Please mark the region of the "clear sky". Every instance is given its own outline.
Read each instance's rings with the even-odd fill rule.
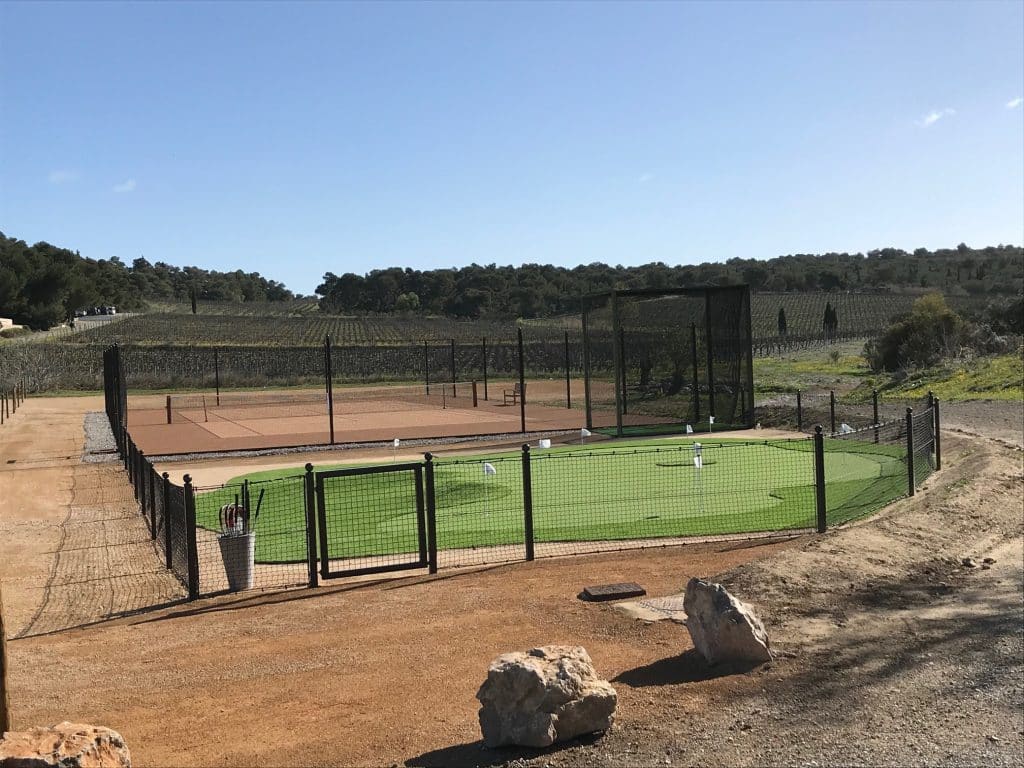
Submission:
[[[0,231],[31,242],[44,240],[96,257],[257,271],[310,294],[326,272],[364,271],[389,266],[429,268],[470,264],[693,262],[796,253],[1024,242],[1024,2],[568,4],[542,3],[28,3],[2,2],[0,6]]]

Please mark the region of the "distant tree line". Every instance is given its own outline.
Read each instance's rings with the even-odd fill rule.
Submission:
[[[154,265],[143,258],[135,259],[130,267],[117,258],[95,260],[82,257],[76,252],[42,242],[29,246],[26,242],[0,234],[0,316],[13,318],[15,322],[37,329],[45,329],[58,324],[73,316],[76,310],[99,305],[116,306],[120,312],[145,309],[148,301],[188,301],[194,292],[199,300],[272,301],[293,298],[293,294],[280,283],[265,279],[257,273],[208,271],[197,267],[178,267],[159,262]]]
[[[474,264],[460,269],[419,270],[396,268],[375,270],[364,275],[327,273],[317,291],[320,310],[332,314],[419,314],[465,318],[535,318],[578,312],[579,296],[619,288],[698,286],[746,283],[760,292],[940,291],[949,296],[986,295],[1019,296],[1024,290],[1024,248],[1004,245],[975,249],[962,244],[951,249],[905,251],[889,248],[860,253],[795,254],[763,261],[735,258],[722,263],[676,266],[656,263],[627,267],[595,263],[569,268],[532,264],[519,267]],[[197,301],[259,302],[291,300],[295,295],[283,285],[252,272],[220,272],[135,259],[130,266],[115,258],[94,260],[44,242],[31,245],[0,233],[0,315],[34,328],[46,328],[65,320],[82,307],[113,304],[120,310],[142,310],[152,301],[184,302]],[[834,334],[843,319],[823,318],[823,331]],[[780,311],[779,336],[787,335],[785,314]]]
[[[579,295],[615,289],[747,283],[756,291],[773,292],[917,291],[922,293],[938,290],[947,295],[1020,294],[1024,286],[1024,249],[1018,246],[996,246],[974,249],[962,244],[952,249],[906,251],[889,248],[854,254],[842,253],[786,255],[765,261],[732,259],[722,263],[676,266],[654,263],[633,267],[612,266],[596,263],[569,268],[530,264],[519,267],[474,264],[460,269],[419,270],[395,268],[375,270],[364,275],[327,273],[317,290],[321,311],[332,314],[417,313],[465,318],[490,317],[541,317],[577,312]],[[823,322],[825,332],[835,332],[836,317]],[[779,318],[779,335],[787,334],[784,313]]]

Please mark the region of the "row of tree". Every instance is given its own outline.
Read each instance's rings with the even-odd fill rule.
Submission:
[[[76,310],[96,306],[116,306],[119,311],[145,310],[148,301],[169,300],[188,300],[194,295],[200,300],[267,301],[290,299],[294,295],[281,284],[265,279],[257,273],[208,271],[197,267],[182,268],[158,262],[154,265],[142,258],[136,259],[130,267],[116,258],[95,260],[81,257],[78,253],[42,242],[29,246],[26,242],[0,234],[0,316],[13,318],[15,322],[37,329],[46,329],[73,316]]]
[[[952,249],[906,251],[890,248],[861,253],[796,254],[767,260],[731,259],[723,263],[671,266],[658,262],[630,268],[596,263],[569,268],[532,264],[519,267],[474,264],[460,269],[419,270],[396,268],[375,270],[364,275],[327,273],[317,291],[321,311],[333,314],[416,313],[464,318],[533,318],[578,312],[580,296],[620,288],[648,288],[746,283],[754,290],[788,292],[817,291],[939,290],[948,295],[989,294],[1020,295],[1024,288],[1024,248],[1003,245],[974,249],[962,244]],[[94,260],[44,242],[31,245],[0,233],[0,315],[34,328],[46,328],[65,320],[82,307],[113,304],[121,310],[142,310],[152,301],[222,301],[255,302],[288,300],[295,296],[282,284],[245,271],[221,272],[136,259],[129,266],[115,258]],[[837,320],[824,318],[823,329],[834,334]],[[784,319],[780,317],[780,335],[785,335]]]
[[[463,317],[539,317],[577,312],[579,296],[617,288],[662,287],[748,283],[753,290],[786,292],[819,291],[939,290],[948,295],[1019,294],[1024,288],[1024,249],[1018,246],[994,246],[975,250],[963,244],[953,249],[903,251],[890,248],[855,254],[842,253],[789,255],[765,261],[732,259],[723,263],[671,266],[659,262],[628,268],[597,263],[568,268],[531,264],[518,267],[474,264],[460,269],[420,270],[393,268],[372,271],[364,275],[327,273],[317,291],[322,311],[333,314],[416,312]]]

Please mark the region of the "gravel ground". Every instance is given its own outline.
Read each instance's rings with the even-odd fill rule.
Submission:
[[[116,454],[117,446],[106,412],[95,411],[85,413],[83,424],[85,439],[82,458],[83,463],[99,463],[114,462],[119,460]]]

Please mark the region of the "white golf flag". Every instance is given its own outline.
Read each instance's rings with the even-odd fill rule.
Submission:
[[[393,446],[396,450],[398,448],[400,444],[400,439],[396,437],[393,441]]]
[[[494,466],[489,462],[485,462],[483,465],[483,471],[485,475],[496,475],[496,470]]]
[[[715,417],[713,416],[709,416],[709,423],[713,425],[715,422]]]
[[[543,438],[545,439],[540,439],[538,443],[538,447],[542,449],[546,449],[551,447],[551,440],[547,438]]]
[[[581,438],[585,438],[591,436],[592,433],[587,429],[583,427],[580,431]]]
[[[840,426],[840,434],[848,434],[855,431],[851,426],[843,422]]]
[[[694,430],[690,424],[686,424],[686,434],[692,434]]]

